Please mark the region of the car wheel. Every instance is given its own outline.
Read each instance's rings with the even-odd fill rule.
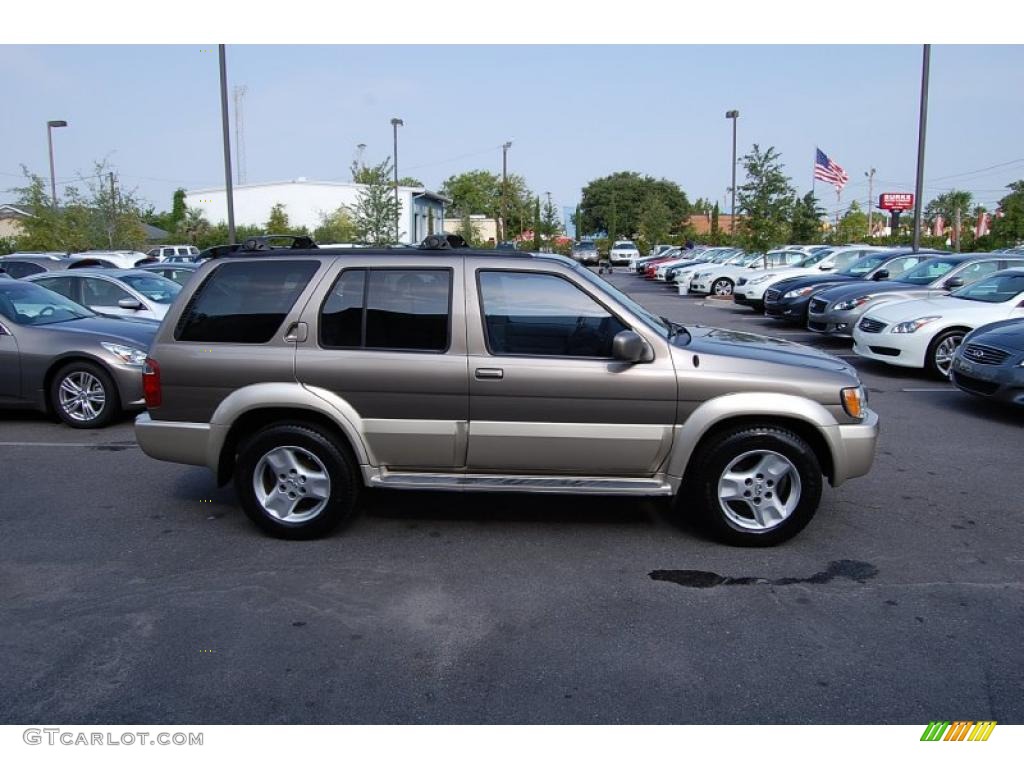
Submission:
[[[59,370],[50,385],[50,405],[61,420],[70,427],[81,429],[101,428],[110,423],[120,411],[119,395],[111,377],[100,365],[84,361],[71,362]]]
[[[308,539],[325,535],[353,516],[360,485],[356,469],[347,447],[338,444],[333,438],[316,428],[298,424],[277,424],[261,430],[245,443],[239,452],[235,476],[236,490],[246,515],[265,532],[275,537],[289,539]]]
[[[733,282],[726,278],[720,278],[714,282],[711,288],[712,293],[717,296],[731,296],[733,292]]]
[[[938,334],[929,345],[926,357],[926,368],[931,375],[938,378],[947,379],[950,373],[954,353],[962,342],[967,331],[960,329],[951,329]]]
[[[788,540],[808,524],[817,510],[822,488],[821,467],[813,450],[800,436],[790,430],[769,425],[733,428],[717,436],[701,447],[693,459],[677,501],[680,507],[691,506],[698,517],[715,537],[727,543],[740,546],[770,546]]]

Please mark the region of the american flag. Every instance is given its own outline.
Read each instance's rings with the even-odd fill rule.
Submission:
[[[833,161],[824,153],[820,149],[816,149],[816,158],[814,166],[814,178],[831,183],[839,190],[843,188],[849,179],[848,175],[843,168]]]

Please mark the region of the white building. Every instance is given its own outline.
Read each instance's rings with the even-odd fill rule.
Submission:
[[[336,211],[340,206],[355,206],[360,191],[365,185],[349,182],[311,181],[301,177],[294,180],[259,184],[245,184],[233,187],[234,217],[237,225],[261,225],[267,221],[274,205],[281,204],[288,216],[290,223],[296,227],[304,226],[311,232],[321,224],[322,216]],[[400,209],[400,241],[410,243],[419,243],[429,233],[431,219],[435,233],[441,231],[445,205],[451,201],[438,194],[421,188],[400,186],[398,190]],[[227,222],[227,201],[225,187],[186,191],[185,203],[188,207],[200,210],[211,223]]]

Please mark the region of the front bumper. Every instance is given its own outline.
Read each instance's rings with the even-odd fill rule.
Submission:
[[[691,280],[689,286],[689,291],[692,293],[704,295],[710,293],[710,289],[706,281]]]
[[[862,422],[848,425],[837,425],[828,429],[833,465],[832,486],[838,486],[847,480],[867,474],[873,464],[879,430],[879,416],[869,408]]]
[[[142,380],[142,370],[140,366],[132,366],[124,364],[119,361],[113,362],[108,358],[105,362],[107,369],[111,374],[116,385],[122,408],[126,410],[135,410],[145,407]]]
[[[765,310],[765,314],[770,317],[798,323],[802,325],[806,322],[809,301],[797,299],[795,300],[777,300],[773,302],[765,300],[764,304]]]
[[[953,384],[965,392],[994,401],[1024,407],[1024,368],[1012,361],[1008,364],[998,365],[985,365],[966,360],[958,353],[954,355],[951,378]]]
[[[846,338],[851,338],[855,327],[860,318],[859,314],[855,315],[852,311],[829,311],[821,313],[808,312],[807,321],[807,328],[812,331],[826,335],[836,336]]]
[[[924,368],[926,350],[932,336],[916,338],[917,334],[866,333],[857,328],[853,334],[853,352],[859,356],[896,366],[912,368]]]

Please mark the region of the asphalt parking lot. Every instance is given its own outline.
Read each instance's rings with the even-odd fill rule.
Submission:
[[[728,549],[673,521],[664,501],[379,492],[364,495],[361,516],[343,533],[315,542],[283,542],[261,536],[240,511],[230,488],[218,489],[207,471],[152,461],[135,446],[130,420],[97,432],[73,431],[34,414],[0,413],[0,456],[6,480],[0,499],[0,721],[8,723],[923,723],[939,718],[1024,723],[1024,503],[1021,492],[1024,414],[990,406],[923,376],[852,357],[848,346],[777,324],[731,303],[677,297],[665,287],[620,274],[611,279],[655,312],[676,320],[767,333],[828,348],[856,364],[883,422],[874,472],[825,492],[817,519],[793,541],[771,550]]]

